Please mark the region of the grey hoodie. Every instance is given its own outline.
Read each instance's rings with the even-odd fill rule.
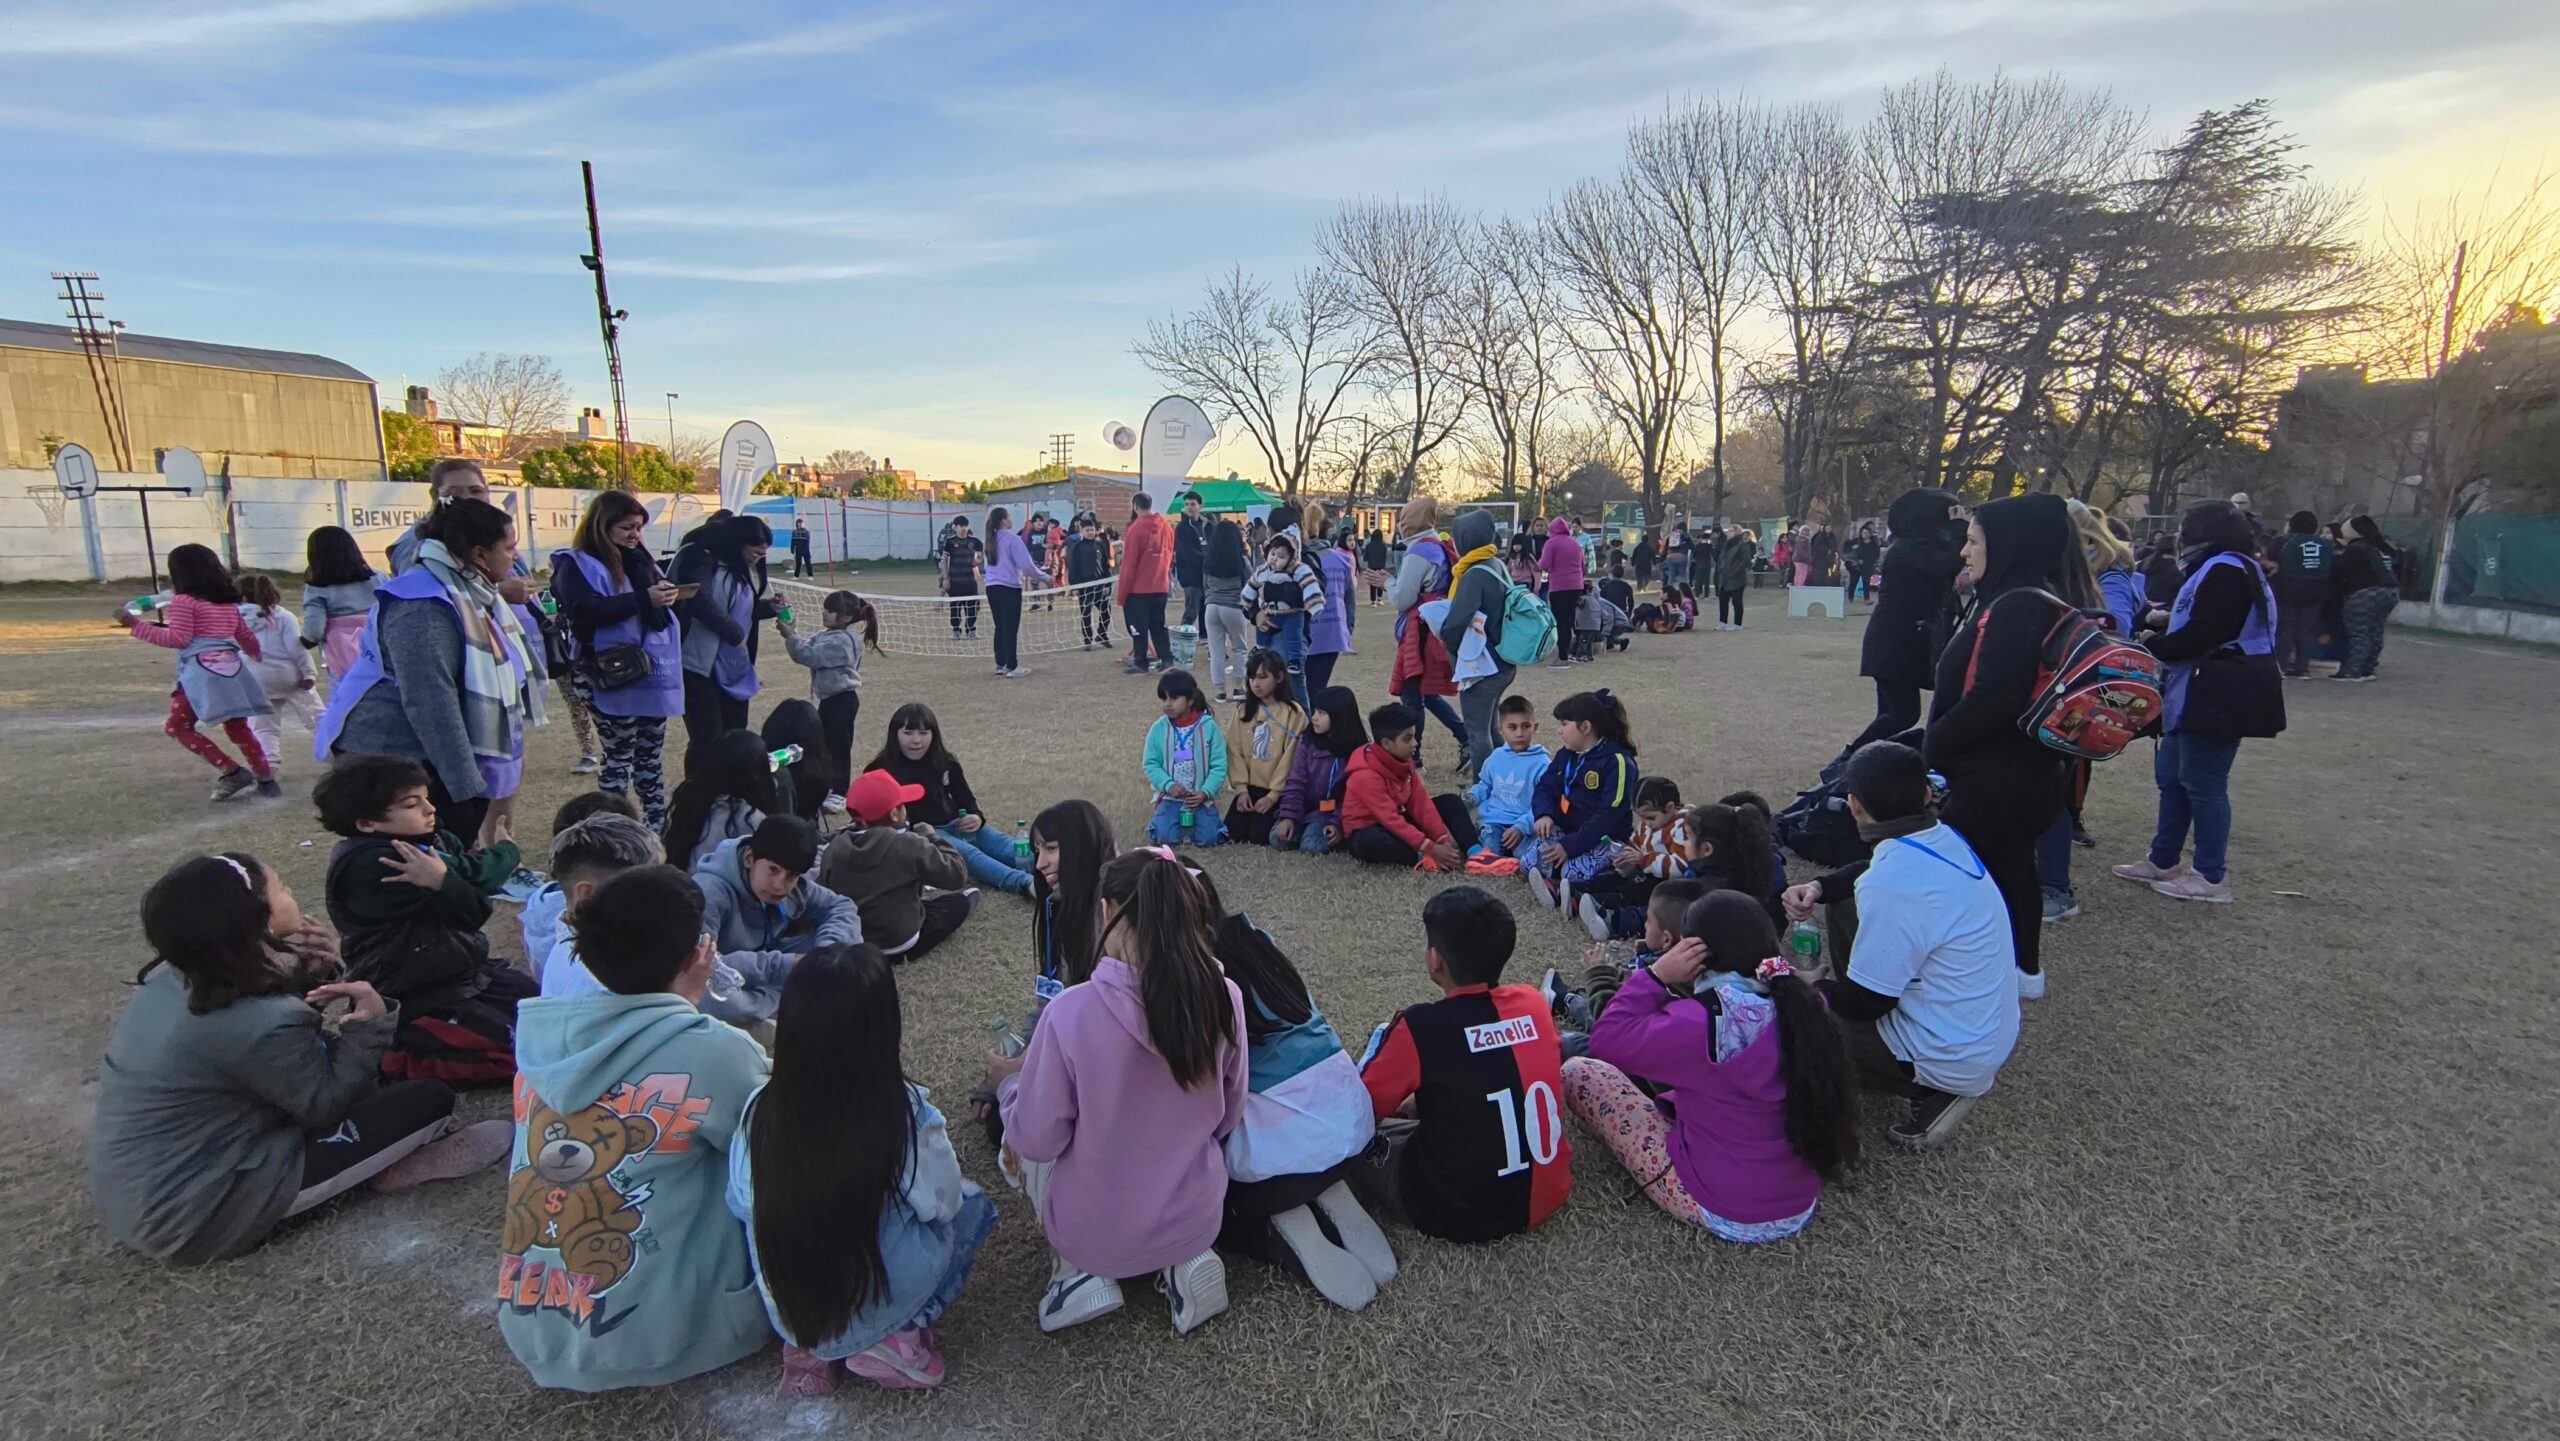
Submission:
[[[1484,615],[1486,645],[1497,648],[1502,638],[1504,610],[1510,588],[1509,572],[1498,554],[1471,567],[1460,577],[1439,634],[1443,645],[1453,657],[1457,655],[1476,615]],[[1473,511],[1460,515],[1451,527],[1451,538],[1460,556],[1495,543],[1495,526],[1489,512]],[[1500,663],[1498,652],[1493,658]]]
[[[664,1384],[732,1363],[764,1347],[771,1333],[740,1229],[723,1200],[729,1160],[746,1103],[770,1075],[765,1055],[746,1035],[705,1015],[679,995],[598,993],[526,1000],[517,1008],[515,1132],[498,1276],[501,1335],[538,1385],[586,1391]]]
[[[799,957],[823,946],[859,943],[863,938],[859,910],[853,901],[803,876],[783,903],[768,905],[753,895],[739,860],[740,839],[722,842],[692,873],[705,898],[704,928],[721,954],[702,1010],[741,1027],[772,1018],[788,971]]]

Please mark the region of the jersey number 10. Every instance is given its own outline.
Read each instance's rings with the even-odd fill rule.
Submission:
[[[1498,1178],[1526,1170],[1533,1161],[1539,1165],[1552,1164],[1558,1155],[1562,1128],[1560,1110],[1555,1091],[1541,1080],[1526,1087],[1525,1102],[1515,1101],[1515,1093],[1508,1089],[1487,1093],[1486,1099],[1496,1108],[1506,1151],[1506,1165],[1496,1173]]]

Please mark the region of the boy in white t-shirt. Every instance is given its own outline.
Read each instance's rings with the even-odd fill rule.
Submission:
[[[1959,833],[1942,823],[1882,839],[1855,885],[1859,922],[1845,977],[1821,983],[1863,1082],[1909,1098],[1910,1115],[1890,1128],[1890,1139],[1907,1150],[1932,1150],[1950,1140],[1979,1099],[1989,1092],[2018,1040],[2020,1003],[2014,945],[2003,900],[1979,858]],[[1922,818],[1928,799],[1928,769],[1919,751],[1889,742],[1873,742],[1854,753],[1849,765],[1850,810],[1863,828]]]

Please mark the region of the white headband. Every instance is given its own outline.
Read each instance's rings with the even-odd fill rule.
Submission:
[[[228,866],[241,880],[245,888],[254,892],[256,887],[246,867],[238,861],[227,855],[217,854],[211,857]]]

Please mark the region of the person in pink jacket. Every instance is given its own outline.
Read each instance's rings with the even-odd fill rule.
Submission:
[[[1628,977],[1591,1026],[1589,1056],[1564,1061],[1560,1076],[1565,1105],[1643,1185],[1646,1195],[1671,1215],[1729,1241],[1753,1243],[1791,1237],[1810,1223],[1826,1178],[1836,1178],[1858,1152],[1856,1093],[1845,1046],[1820,995],[1782,959],[1777,935],[1760,898],[1718,890],[1691,904],[1684,920],[1686,938]],[[1635,1084],[1638,1075],[1661,1090],[1658,1102]]]
[[[1569,639],[1575,627],[1580,599],[1587,586],[1587,555],[1566,518],[1558,517],[1550,521],[1547,540],[1539,557],[1539,567],[1547,575],[1548,598],[1556,618],[1558,636]],[[1566,667],[1574,662],[1568,657],[1572,647],[1560,644],[1550,667]]]
[[[1050,1001],[1026,1051],[1016,1058],[990,1057],[987,1078],[997,1091],[1007,1166],[1033,1201],[1054,1254],[1052,1276],[1038,1308],[1039,1327],[1050,1333],[1114,1312],[1124,1303],[1118,1279],[1153,1274],[1181,1335],[1227,1309],[1224,1266],[1213,1248],[1222,1223],[1228,1173],[1222,1145],[1240,1123],[1249,1086],[1242,998],[1213,955],[1207,892],[1171,850],[1162,847],[1126,852],[1105,865],[1099,878],[1101,955],[1090,978]]]

